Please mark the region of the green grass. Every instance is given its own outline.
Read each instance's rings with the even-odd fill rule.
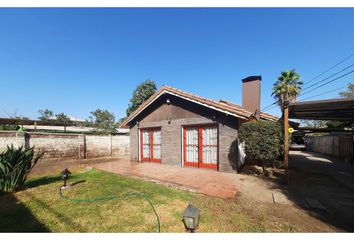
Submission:
[[[137,232],[156,232],[156,218],[149,204],[142,198],[136,197],[89,203],[75,203],[62,199],[59,194],[59,188],[63,183],[58,176],[35,177],[28,181],[25,190],[12,194],[0,194],[0,232]],[[94,170],[73,174],[69,181],[73,182],[85,180],[86,181],[63,191],[66,196],[72,198],[89,198],[106,195],[117,195],[126,193],[130,191],[139,191],[145,193],[154,205],[160,217],[161,223],[161,232],[184,232],[184,227],[182,221],[182,213],[189,202],[201,209],[201,216],[200,225],[197,232],[258,232],[271,231],[275,229],[265,229],[264,223],[247,215],[235,200],[226,200],[205,196],[144,181],[137,179]]]

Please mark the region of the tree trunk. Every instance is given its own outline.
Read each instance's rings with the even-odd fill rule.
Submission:
[[[263,174],[266,175],[265,162],[264,158],[263,160],[262,158],[262,166]]]

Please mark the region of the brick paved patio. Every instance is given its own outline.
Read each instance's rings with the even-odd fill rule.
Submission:
[[[190,168],[167,165],[166,164],[133,162],[126,159],[122,159],[113,161],[100,163],[94,163],[87,165],[97,169],[111,172],[123,175],[133,176],[145,179],[150,181],[159,182],[176,187],[193,191],[203,194],[227,199],[228,198],[235,198],[236,194],[238,191],[240,182],[236,173],[230,173],[220,172],[209,170]]]

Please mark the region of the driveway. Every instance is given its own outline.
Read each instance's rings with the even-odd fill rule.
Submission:
[[[309,152],[291,151],[289,162],[289,182],[288,186],[289,194],[293,202],[305,209],[311,214],[324,221],[347,231],[354,231],[354,169],[353,165],[347,164],[325,155]]]

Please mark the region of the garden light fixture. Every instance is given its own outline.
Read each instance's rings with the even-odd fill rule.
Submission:
[[[68,187],[66,186],[66,182],[69,177],[71,173],[67,168],[65,169],[61,172],[61,176],[64,182],[63,188],[64,188]]]
[[[183,220],[185,227],[187,231],[193,233],[197,227],[199,223],[200,215],[200,210],[196,207],[191,204],[189,204],[183,213]]]

